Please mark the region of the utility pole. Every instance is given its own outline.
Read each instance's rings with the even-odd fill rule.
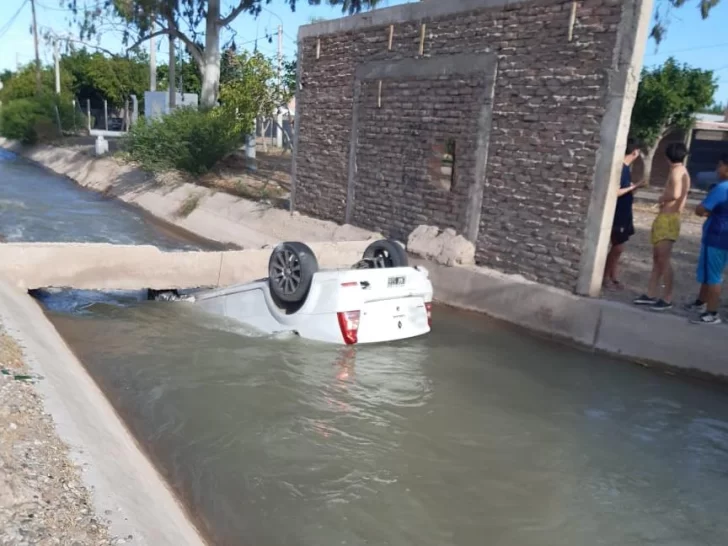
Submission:
[[[175,49],[175,40],[172,34],[168,34],[169,52],[169,66],[168,70],[169,92],[169,107],[170,111],[175,108],[176,104],[175,77],[176,60]],[[171,19],[168,24],[172,25]]]
[[[35,0],[30,0],[32,13],[32,26],[34,41],[36,73],[36,91],[39,95],[42,91],[41,74],[41,65],[39,53],[38,31],[35,4]]]
[[[56,38],[54,41],[54,57],[55,79],[55,90],[56,94],[60,95],[61,91],[60,72],[60,68],[59,63],[60,63],[58,42]]]
[[[278,25],[278,44],[277,67],[277,88],[278,102],[276,112],[276,145],[279,149],[283,147],[283,127],[282,103],[281,105],[283,95],[282,90],[282,70],[283,48],[283,34],[282,25]]]
[[[283,36],[282,25],[278,25],[278,42],[277,65],[277,79],[278,91],[280,94],[282,87],[282,72],[283,40]]]
[[[150,39],[150,91],[156,91],[156,50],[155,39],[153,35]],[[155,30],[154,27],[154,22],[152,22],[151,29],[151,34],[153,34]]]

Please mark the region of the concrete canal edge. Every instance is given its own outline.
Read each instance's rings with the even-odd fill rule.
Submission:
[[[28,366],[44,378],[36,384],[44,402],[45,411],[51,415],[60,438],[69,445],[73,460],[83,469],[82,479],[91,492],[97,515],[108,518],[110,531],[118,537],[133,537],[125,542],[137,546],[203,546],[205,542],[166,483],[140,448],[104,395],[46,317],[38,304],[28,294],[0,278],[0,318],[6,329],[22,346]]]
[[[728,330],[724,327],[704,327],[690,324],[686,318],[669,314],[659,314],[617,302],[578,296],[559,289],[528,281],[518,276],[502,274],[482,267],[447,267],[422,260],[414,259],[429,270],[437,300],[450,306],[479,312],[537,333],[583,347],[654,367],[702,377],[718,378],[725,382],[728,378]]]

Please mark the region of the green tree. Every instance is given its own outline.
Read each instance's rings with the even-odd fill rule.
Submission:
[[[0,81],[4,84],[12,78],[14,73],[10,70],[6,69],[0,73]]]
[[[259,52],[236,55],[228,50],[223,54],[224,62],[223,80],[221,84],[220,99],[222,105],[231,112],[236,113],[242,131],[249,131],[258,117],[269,118],[279,105],[279,92],[275,85],[276,73],[272,61]]]
[[[649,70],[643,70],[631,119],[631,134],[644,143],[644,152],[645,178],[649,183],[653,158],[659,141],[673,129],[689,130],[694,124],[695,114],[713,103],[713,95],[718,87],[712,71],[693,68],[687,65],[679,65],[673,58],[669,58],[662,66]]]
[[[198,65],[195,63],[177,59],[175,72],[176,88],[177,92],[184,93],[194,93],[199,95],[201,90],[201,76]],[[169,65],[161,65],[157,67],[157,85],[159,89],[169,89]]]
[[[34,64],[28,64],[12,74],[10,78],[3,82],[3,88],[0,92],[0,99],[5,102],[17,99],[32,98],[37,95],[35,66]],[[53,94],[55,91],[55,77],[54,70],[49,67],[45,67],[41,72],[41,90],[42,94]],[[70,96],[73,83],[73,75],[66,70],[61,69],[61,87],[62,93]]]
[[[82,105],[88,99],[97,109],[106,99],[111,107],[119,107],[124,106],[131,95],[136,95],[141,102],[145,91],[149,88],[149,78],[148,61],[145,56],[138,55],[131,57],[111,56],[98,52],[91,53],[85,49],[73,50],[62,56],[60,64],[63,70],[67,71],[73,75],[72,91]]]
[[[69,4],[80,23],[82,38],[97,34],[100,22],[109,17],[121,21],[126,29],[124,40],[128,45],[132,41],[131,49],[147,40],[152,36],[170,35],[181,41],[199,67],[202,77],[200,103],[203,108],[213,108],[217,102],[220,82],[221,57],[220,38],[222,29],[227,27],[241,14],[246,13],[257,16],[269,0],[237,0],[230,11],[223,14],[221,0],[112,0],[92,4],[90,8],[78,0],[69,0]],[[353,13],[376,6],[381,0],[308,0],[309,5],[319,5],[324,2],[332,6],[340,6],[345,13]],[[197,43],[198,30],[204,28],[204,48]],[[284,0],[294,11],[298,0]]]

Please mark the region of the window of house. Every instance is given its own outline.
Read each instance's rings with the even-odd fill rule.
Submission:
[[[456,165],[456,142],[454,138],[449,138],[442,141],[438,141],[433,147],[433,155],[430,166],[431,182],[437,187],[447,191],[451,191],[455,185]]]

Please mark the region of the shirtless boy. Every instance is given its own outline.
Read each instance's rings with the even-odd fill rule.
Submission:
[[[632,302],[637,305],[649,306],[653,311],[664,311],[672,308],[673,272],[671,261],[672,249],[680,234],[681,213],[684,209],[690,187],[690,177],[684,165],[684,161],[687,155],[687,149],[684,143],[672,143],[667,146],[666,156],[670,166],[670,171],[664,191],[658,201],[659,212],[652,225],[651,240],[653,247],[653,265],[646,295],[641,295]],[[665,284],[660,298],[659,290],[661,280]]]

